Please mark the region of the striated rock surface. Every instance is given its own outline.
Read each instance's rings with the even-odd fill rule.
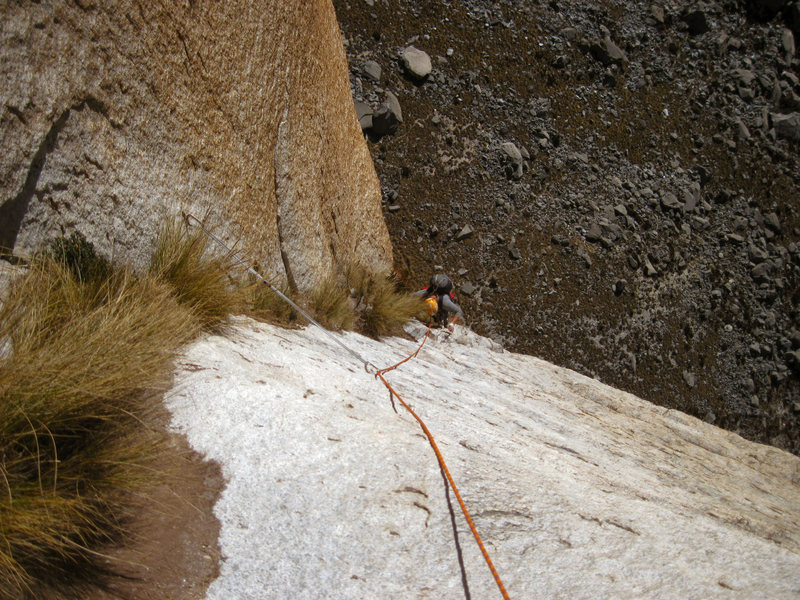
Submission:
[[[78,229],[105,254],[141,265],[161,220],[166,213],[189,210],[201,217],[208,212],[230,241],[238,241],[269,275],[287,276],[306,288],[340,265],[357,261],[385,270],[391,266],[391,247],[380,210],[380,187],[353,111],[342,39],[330,0],[295,3],[275,0],[214,3],[135,2],[127,0],[92,2],[5,2],[0,8],[0,136],[4,150],[0,159],[0,245],[25,254],[51,238]]]
[[[386,376],[433,432],[511,598],[660,598],[791,599],[800,594],[800,459],[781,450],[757,444],[677,411],[659,407],[539,359],[505,352],[488,340],[458,327],[454,336],[430,340],[417,357]],[[222,575],[208,588],[207,599],[250,598],[438,598],[501,598],[453,497],[448,495],[433,453],[415,421],[399,405],[395,414],[385,388],[319,329],[284,330],[242,319],[226,337],[209,336],[188,349],[167,402],[175,425],[201,453],[220,462],[227,484],[215,511],[221,522]],[[393,338],[381,343],[350,333],[339,338],[378,367],[392,365],[418,347],[416,342]]]

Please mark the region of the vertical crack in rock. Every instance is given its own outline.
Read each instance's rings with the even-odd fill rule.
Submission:
[[[278,128],[274,153],[274,169],[276,204],[276,227],[281,258],[289,287],[292,292],[296,292],[298,288],[292,271],[289,258],[286,249],[281,220],[285,202],[291,202],[291,194],[286,185],[286,181],[289,176],[288,147],[288,131],[289,127],[288,116],[288,91],[283,116]]]
[[[182,45],[183,51],[186,59],[184,65],[187,75],[190,79],[192,76],[191,67],[192,63],[192,59],[186,43],[185,38],[183,34],[179,28],[176,28],[176,34],[178,38]]]
[[[278,215],[277,222],[278,238],[281,258],[289,287],[292,292],[297,292],[298,288],[293,276],[290,266],[288,257],[284,247],[281,235],[280,215]]]
[[[318,154],[305,148],[298,141],[298,129],[302,128],[295,112],[302,109],[302,99],[291,97],[289,77],[287,72],[284,108],[277,131],[274,153],[274,169],[278,241],[285,272],[291,289],[308,290],[322,279],[321,273],[329,270],[332,261],[328,245],[329,237],[321,226],[318,204],[324,200],[318,197],[317,180],[313,165],[309,165],[309,157],[314,161],[322,159]]]
[[[287,275],[293,279],[298,289],[309,290],[329,276],[334,268],[333,236],[323,217],[332,200],[326,196],[326,167],[332,158],[325,153],[331,149],[320,140],[325,131],[313,130],[308,124],[319,111],[314,105],[305,81],[307,77],[326,77],[315,60],[307,64],[298,57],[294,47],[307,45],[312,42],[305,34],[299,32],[282,41],[286,46],[279,51],[279,62],[284,65],[283,87],[278,95],[279,113],[273,158],[274,162],[276,209],[278,220],[278,239]],[[294,9],[286,11],[291,19],[302,19],[302,13]]]
[[[290,131],[289,112],[290,95],[289,88],[289,72],[287,64],[284,75],[283,98],[283,110],[276,134],[273,156],[273,167],[276,220],[276,229],[280,254],[281,259],[289,288],[292,292],[297,292],[298,288],[291,266],[289,257],[286,247],[285,216],[286,209],[285,202],[291,203],[291,190],[287,189],[288,178],[291,176],[289,162],[289,135]],[[278,64],[284,63],[286,54],[285,39],[282,35],[278,41],[278,49],[277,54]]]

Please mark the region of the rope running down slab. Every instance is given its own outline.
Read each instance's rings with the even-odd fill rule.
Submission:
[[[480,537],[452,476],[436,443],[432,434],[423,421],[392,387],[384,377],[384,374],[396,368],[417,356],[428,338],[431,330],[430,325],[421,343],[415,352],[406,358],[394,365],[377,371],[375,376],[380,379],[389,391],[413,417],[421,427],[427,438],[435,454],[440,467],[445,474],[448,482],[458,501],[460,507],[481,552],[504,599],[511,600],[491,559]]]
[[[251,266],[247,266],[247,270],[270,288],[273,292],[299,312],[313,324],[319,328],[335,342],[363,364],[367,372],[374,371],[375,377],[380,379],[393,397],[397,399],[419,424],[433,449],[440,467],[445,474],[446,478],[458,501],[460,507],[487,564],[504,599],[511,600],[480,537],[457,487],[431,432],[420,417],[413,410],[399,395],[385,379],[384,374],[395,369],[418,355],[430,334],[431,329],[429,325],[420,345],[414,353],[392,366],[379,370],[373,365],[341,341],[333,336],[305,311],[285,295],[267,280]],[[187,223],[194,221],[204,234],[227,252],[230,257],[236,260],[238,264],[247,265],[247,261],[206,228],[202,221],[193,215],[186,213],[184,217]]]

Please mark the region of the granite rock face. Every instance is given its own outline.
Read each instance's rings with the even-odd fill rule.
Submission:
[[[432,432],[511,598],[736,598],[797,598],[800,554],[800,459],[783,451],[757,444],[680,412],[659,407],[581,375],[535,358],[506,352],[492,342],[458,326],[451,337],[436,332],[416,357],[385,376]],[[398,403],[395,413],[384,386],[319,329],[285,330],[241,319],[226,337],[207,337],[188,348],[166,401],[176,427],[198,451],[221,464],[227,484],[214,511],[221,522],[222,573],[209,587],[206,598],[341,598],[501,598],[452,494],[447,494],[436,459],[418,425]],[[377,367],[390,366],[414,352],[418,343],[397,337],[380,343],[349,332],[338,338]],[[418,338],[425,328],[408,328]]]
[[[391,247],[381,213],[379,185],[350,100],[347,65],[338,24],[330,0],[299,3],[238,1],[206,4],[115,2],[4,3],[0,9],[0,96],[0,135],[4,150],[0,160],[0,245],[22,255],[55,237],[79,230],[104,254],[139,265],[145,261],[164,215],[183,211],[209,217],[229,241],[235,241],[271,276],[288,277],[304,289],[346,263],[360,262],[386,271],[391,265]]]

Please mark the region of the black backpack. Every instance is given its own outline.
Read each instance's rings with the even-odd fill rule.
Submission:
[[[451,280],[445,274],[436,274],[431,277],[428,288],[428,296],[435,295],[437,297],[450,294],[453,287]]]

